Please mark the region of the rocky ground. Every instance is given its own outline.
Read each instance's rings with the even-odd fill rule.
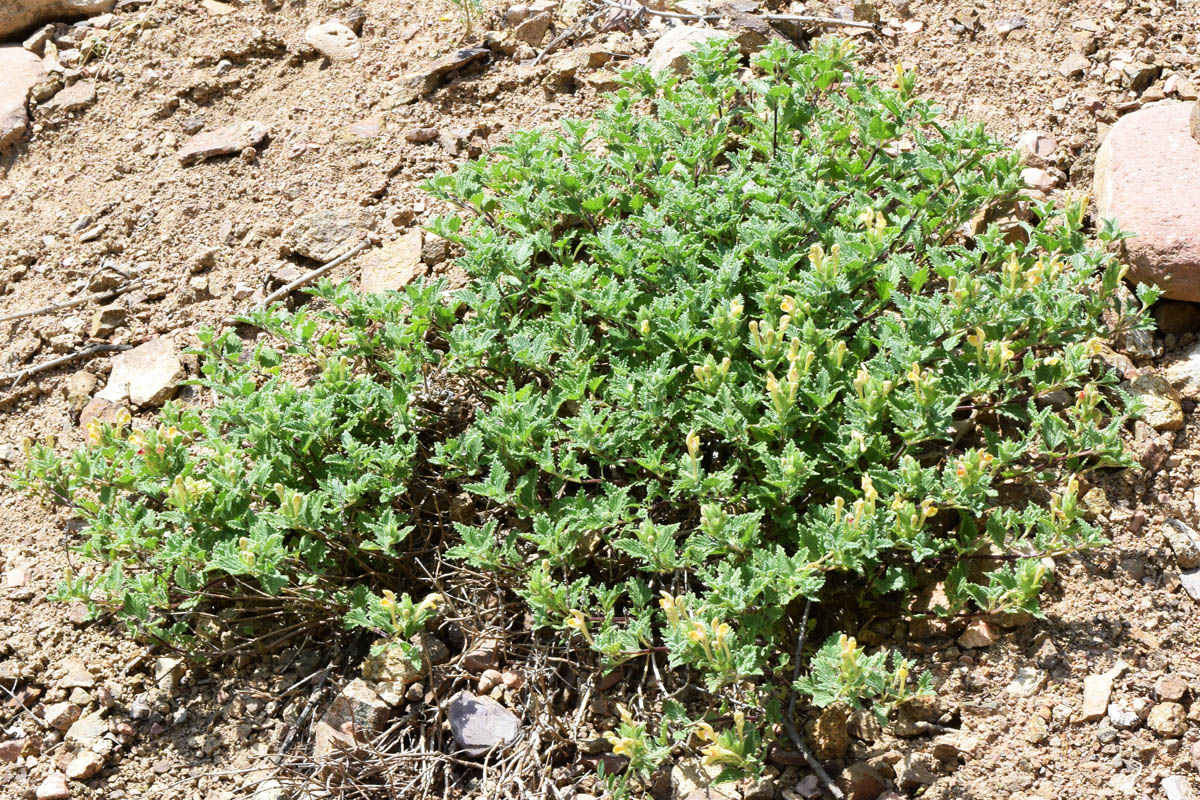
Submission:
[[[418,190],[421,180],[502,142],[509,131],[588,114],[623,65],[646,59],[672,23],[660,17],[600,13],[576,0],[508,7],[485,1],[468,35],[454,6],[437,0],[263,1],[122,0],[92,3],[92,17],[7,20],[20,29],[0,51],[0,146],[5,147],[0,200],[0,459],[16,464],[24,438],[54,436],[65,449],[82,443],[81,422],[126,407],[145,417],[196,364],[181,353],[200,326],[218,324],[329,257],[366,245],[331,274],[383,289],[425,274],[453,274],[444,243],[420,229],[434,209]],[[896,618],[865,623],[860,641],[891,644],[920,657],[937,678],[939,698],[881,731],[864,718],[851,718],[846,737],[817,737],[834,773],[857,800],[887,793],[996,800],[1066,797],[1188,798],[1200,785],[1200,641],[1193,570],[1199,565],[1200,445],[1192,423],[1200,381],[1188,355],[1200,326],[1196,306],[1162,305],[1157,335],[1120,344],[1110,363],[1150,400],[1155,414],[1130,433],[1145,470],[1106,476],[1087,497],[1114,546],[1059,563],[1044,620],[1012,628],[911,626]],[[350,672],[323,675],[331,687],[350,684],[337,704],[305,682],[325,665],[321,643],[303,642],[269,661],[243,658],[209,674],[131,641],[107,625],[84,622],[80,609],[44,599],[71,560],[69,520],[3,487],[0,497],[0,798],[282,797],[265,760],[308,713],[338,731],[339,716],[449,705],[428,680],[379,697]],[[979,121],[1026,152],[1031,194],[1090,191],[1097,148],[1116,120],[1160,99],[1195,100],[1200,78],[1194,5],[1126,1],[939,3],[917,0],[849,8],[817,2],[772,10],[880,21],[879,30],[849,28],[869,69],[886,75],[898,60],[920,72],[922,86],[952,116]],[[482,738],[521,728],[529,664],[443,635],[438,667],[481,696]],[[767,782],[713,789],[712,797],[817,797],[822,787],[806,768],[781,755]],[[585,747],[556,776],[562,798],[598,793]],[[660,790],[701,797],[694,766],[683,764]],[[51,369],[23,372],[81,351],[79,358]],[[681,0],[677,12],[707,11],[702,0]],[[453,790],[464,795],[487,788],[471,778]],[[67,14],[72,3],[42,3]],[[593,715],[613,714],[594,700]]]

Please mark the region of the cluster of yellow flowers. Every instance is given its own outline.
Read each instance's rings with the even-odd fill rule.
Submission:
[[[711,724],[702,721],[696,724],[696,737],[707,743],[701,750],[703,758],[702,763],[706,766],[718,764],[725,764],[733,766],[742,766],[745,762],[745,757],[743,753],[721,741],[721,737],[716,733]],[[745,720],[743,712],[737,710],[734,714],[734,733],[738,743],[744,742],[745,734]]]
[[[90,446],[96,446],[102,444],[104,436],[104,427],[105,423],[97,419],[91,419],[85,427],[87,444]],[[122,428],[128,425],[132,422],[132,416],[128,410],[124,408],[120,408],[116,413],[113,420],[113,425],[118,428]]]

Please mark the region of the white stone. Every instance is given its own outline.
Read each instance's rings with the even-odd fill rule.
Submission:
[[[184,373],[177,349],[171,340],[163,337],[158,337],[130,350],[119,354],[114,360],[108,384],[96,397],[118,404],[127,400],[135,406],[158,406],[170,399]]]
[[[314,23],[307,28],[304,35],[305,42],[332,61],[353,61],[361,54],[361,44],[356,34],[348,27],[334,20],[318,23]]]

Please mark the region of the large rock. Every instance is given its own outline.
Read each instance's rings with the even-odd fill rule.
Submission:
[[[136,406],[158,406],[170,399],[184,373],[177,349],[171,340],[162,337],[158,337],[130,350],[123,352],[115,358],[109,380],[104,390],[96,396],[118,405],[126,400]]]
[[[490,697],[479,697],[464,691],[451,698],[448,715],[451,731],[458,745],[469,755],[483,755],[502,742],[512,742],[520,735],[521,723],[515,714]]]
[[[99,14],[109,11],[114,6],[115,0],[3,0],[0,4],[0,37],[7,37],[39,23],[58,19]]]
[[[370,253],[361,273],[361,291],[365,293],[375,293],[400,290],[425,271],[422,259],[422,232],[415,228],[393,242],[387,243],[377,251]]]
[[[31,89],[40,82],[44,74],[41,59],[21,46],[15,44],[0,46],[0,153],[22,138],[28,128],[28,118],[27,103]],[[0,4],[0,19],[2,17],[5,4]]]
[[[657,40],[648,56],[647,66],[655,73],[670,69],[683,74],[690,72],[688,56],[702,44],[713,39],[730,39],[729,33],[710,28],[698,26],[682,25],[670,29]]]
[[[1100,218],[1114,218],[1119,227],[1137,236],[1125,242],[1131,281],[1160,285],[1168,298],[1200,302],[1200,199],[1200,144],[1191,135],[1188,124],[1193,105],[1184,103],[1162,103],[1125,115],[1114,125],[1096,156],[1094,174],[1094,194]]]

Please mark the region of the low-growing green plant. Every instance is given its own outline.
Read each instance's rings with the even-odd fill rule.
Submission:
[[[435,551],[489,574],[528,604],[535,626],[555,628],[610,666],[655,659],[700,678],[708,710],[663,704],[661,726],[625,714],[610,743],[646,772],[691,734],[728,777],[758,770],[789,693],[883,712],[929,686],[905,660],[837,633],[793,665],[801,609],[853,592],[862,600],[912,591],[921,579],[944,578],[948,614],[1038,613],[1037,596],[1050,576],[1044,559],[1103,543],[1099,532],[1081,518],[1079,476],[1094,468],[1130,465],[1120,439],[1126,400],[1094,358],[1107,334],[1137,326],[1146,301],[1118,299],[1123,267],[1083,235],[1086,200],[1037,207],[1019,237],[993,226],[972,237],[967,225],[1013,205],[1021,192],[1017,160],[975,126],[942,123],[902,69],[891,88],[866,78],[843,45],[824,41],[808,54],[774,43],[754,59],[755,77],[743,79],[737,52],[713,44],[693,56],[691,79],[636,70],[595,121],[563,121],[562,130],[519,133],[490,156],[430,182],[428,191],[462,210],[430,227],[459,246],[470,283],[455,294],[434,283],[375,298],[323,283],[321,311],[260,313],[249,321],[269,334],[249,349],[232,332],[204,337],[204,383],[222,397],[209,412],[170,406],[153,432],[98,431],[95,444],[61,460],[48,445],[32,448],[22,484],[75,507],[88,524],[84,554],[107,565],[105,572],[70,577],[62,590],[177,640],[261,627],[264,619],[343,621],[401,638],[429,619],[433,608],[397,620],[390,592],[441,589],[408,565]],[[468,520],[424,513],[464,489],[478,498]],[[1120,237],[1108,226],[1096,233],[1101,246]]]

